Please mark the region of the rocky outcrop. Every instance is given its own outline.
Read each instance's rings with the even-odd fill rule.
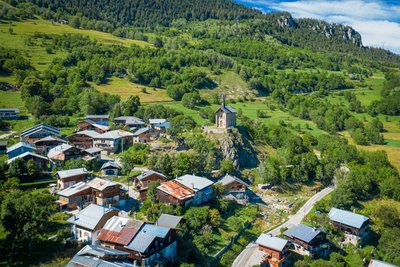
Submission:
[[[281,16],[277,21],[280,27],[285,28],[285,27],[290,28],[296,28],[297,26],[297,24],[291,15],[284,15],[286,16]]]
[[[279,28],[283,30],[288,29],[297,29],[301,30],[308,29],[319,34],[323,35],[329,39],[334,39],[348,41],[354,45],[358,47],[362,47],[362,42],[361,35],[355,30],[352,27],[333,23],[329,23],[325,21],[314,19],[304,18],[294,19],[290,13],[279,14],[279,17],[275,17]]]
[[[256,167],[259,163],[256,152],[248,137],[245,133],[241,133],[237,128],[229,130],[225,133],[220,135],[218,139],[219,143],[219,147],[222,153],[222,159],[228,158],[232,160],[236,169],[245,168],[249,168]]]

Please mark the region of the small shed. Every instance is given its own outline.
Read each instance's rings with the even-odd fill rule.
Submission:
[[[101,168],[103,177],[104,176],[118,176],[119,173],[121,168],[117,163],[113,161],[109,161],[109,162],[104,163],[102,167]]]

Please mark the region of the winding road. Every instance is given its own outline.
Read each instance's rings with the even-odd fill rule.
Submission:
[[[323,198],[334,190],[334,187],[327,187],[314,195],[301,207],[297,213],[290,217],[287,221],[275,228],[268,232],[273,235],[280,235],[280,229],[285,227],[289,228],[296,225],[300,224],[304,218],[311,210],[315,203]],[[258,250],[258,245],[253,241],[248,244],[244,250],[240,253],[233,263],[231,267],[243,267],[252,266],[260,264],[262,258],[262,254]]]

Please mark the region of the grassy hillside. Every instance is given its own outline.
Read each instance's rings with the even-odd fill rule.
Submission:
[[[30,59],[31,64],[38,70],[45,70],[55,57],[61,57],[65,55],[65,53],[59,51],[54,54],[47,53],[45,43],[34,43],[30,45],[28,43],[28,38],[33,37],[35,33],[56,34],[81,34],[87,36],[104,44],[112,45],[110,44],[129,46],[133,45],[146,46],[151,46],[149,43],[142,41],[120,38],[108,33],[91,30],[82,30],[74,28],[68,25],[59,24],[38,18],[34,20],[28,20],[16,22],[12,22],[6,21],[0,24],[0,37],[1,43],[0,45],[7,48],[16,49],[23,55]],[[13,80],[6,77],[0,77],[0,81],[5,81],[9,82]]]
[[[106,92],[112,94],[119,95],[122,100],[126,100],[129,96],[134,95],[138,95],[142,103],[150,103],[166,101],[173,101],[167,94],[165,89],[159,89],[133,83],[123,78],[112,77],[107,84],[98,85],[92,84],[94,88],[101,92]]]

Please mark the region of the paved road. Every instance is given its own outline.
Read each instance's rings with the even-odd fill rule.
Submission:
[[[11,136],[16,133],[15,131],[11,131],[11,132],[4,134],[0,135],[0,139],[6,139],[10,137]]]
[[[267,233],[274,235],[280,235],[280,229],[285,227],[289,228],[295,225],[298,225],[311,210],[313,206],[316,202],[320,200],[333,191],[334,187],[329,187],[322,190],[314,195],[301,207],[297,213],[292,216],[284,223],[280,225]],[[258,253],[258,246],[253,240],[240,254],[235,260],[232,265],[232,267],[244,267],[256,265],[260,264],[261,259],[263,254]]]

